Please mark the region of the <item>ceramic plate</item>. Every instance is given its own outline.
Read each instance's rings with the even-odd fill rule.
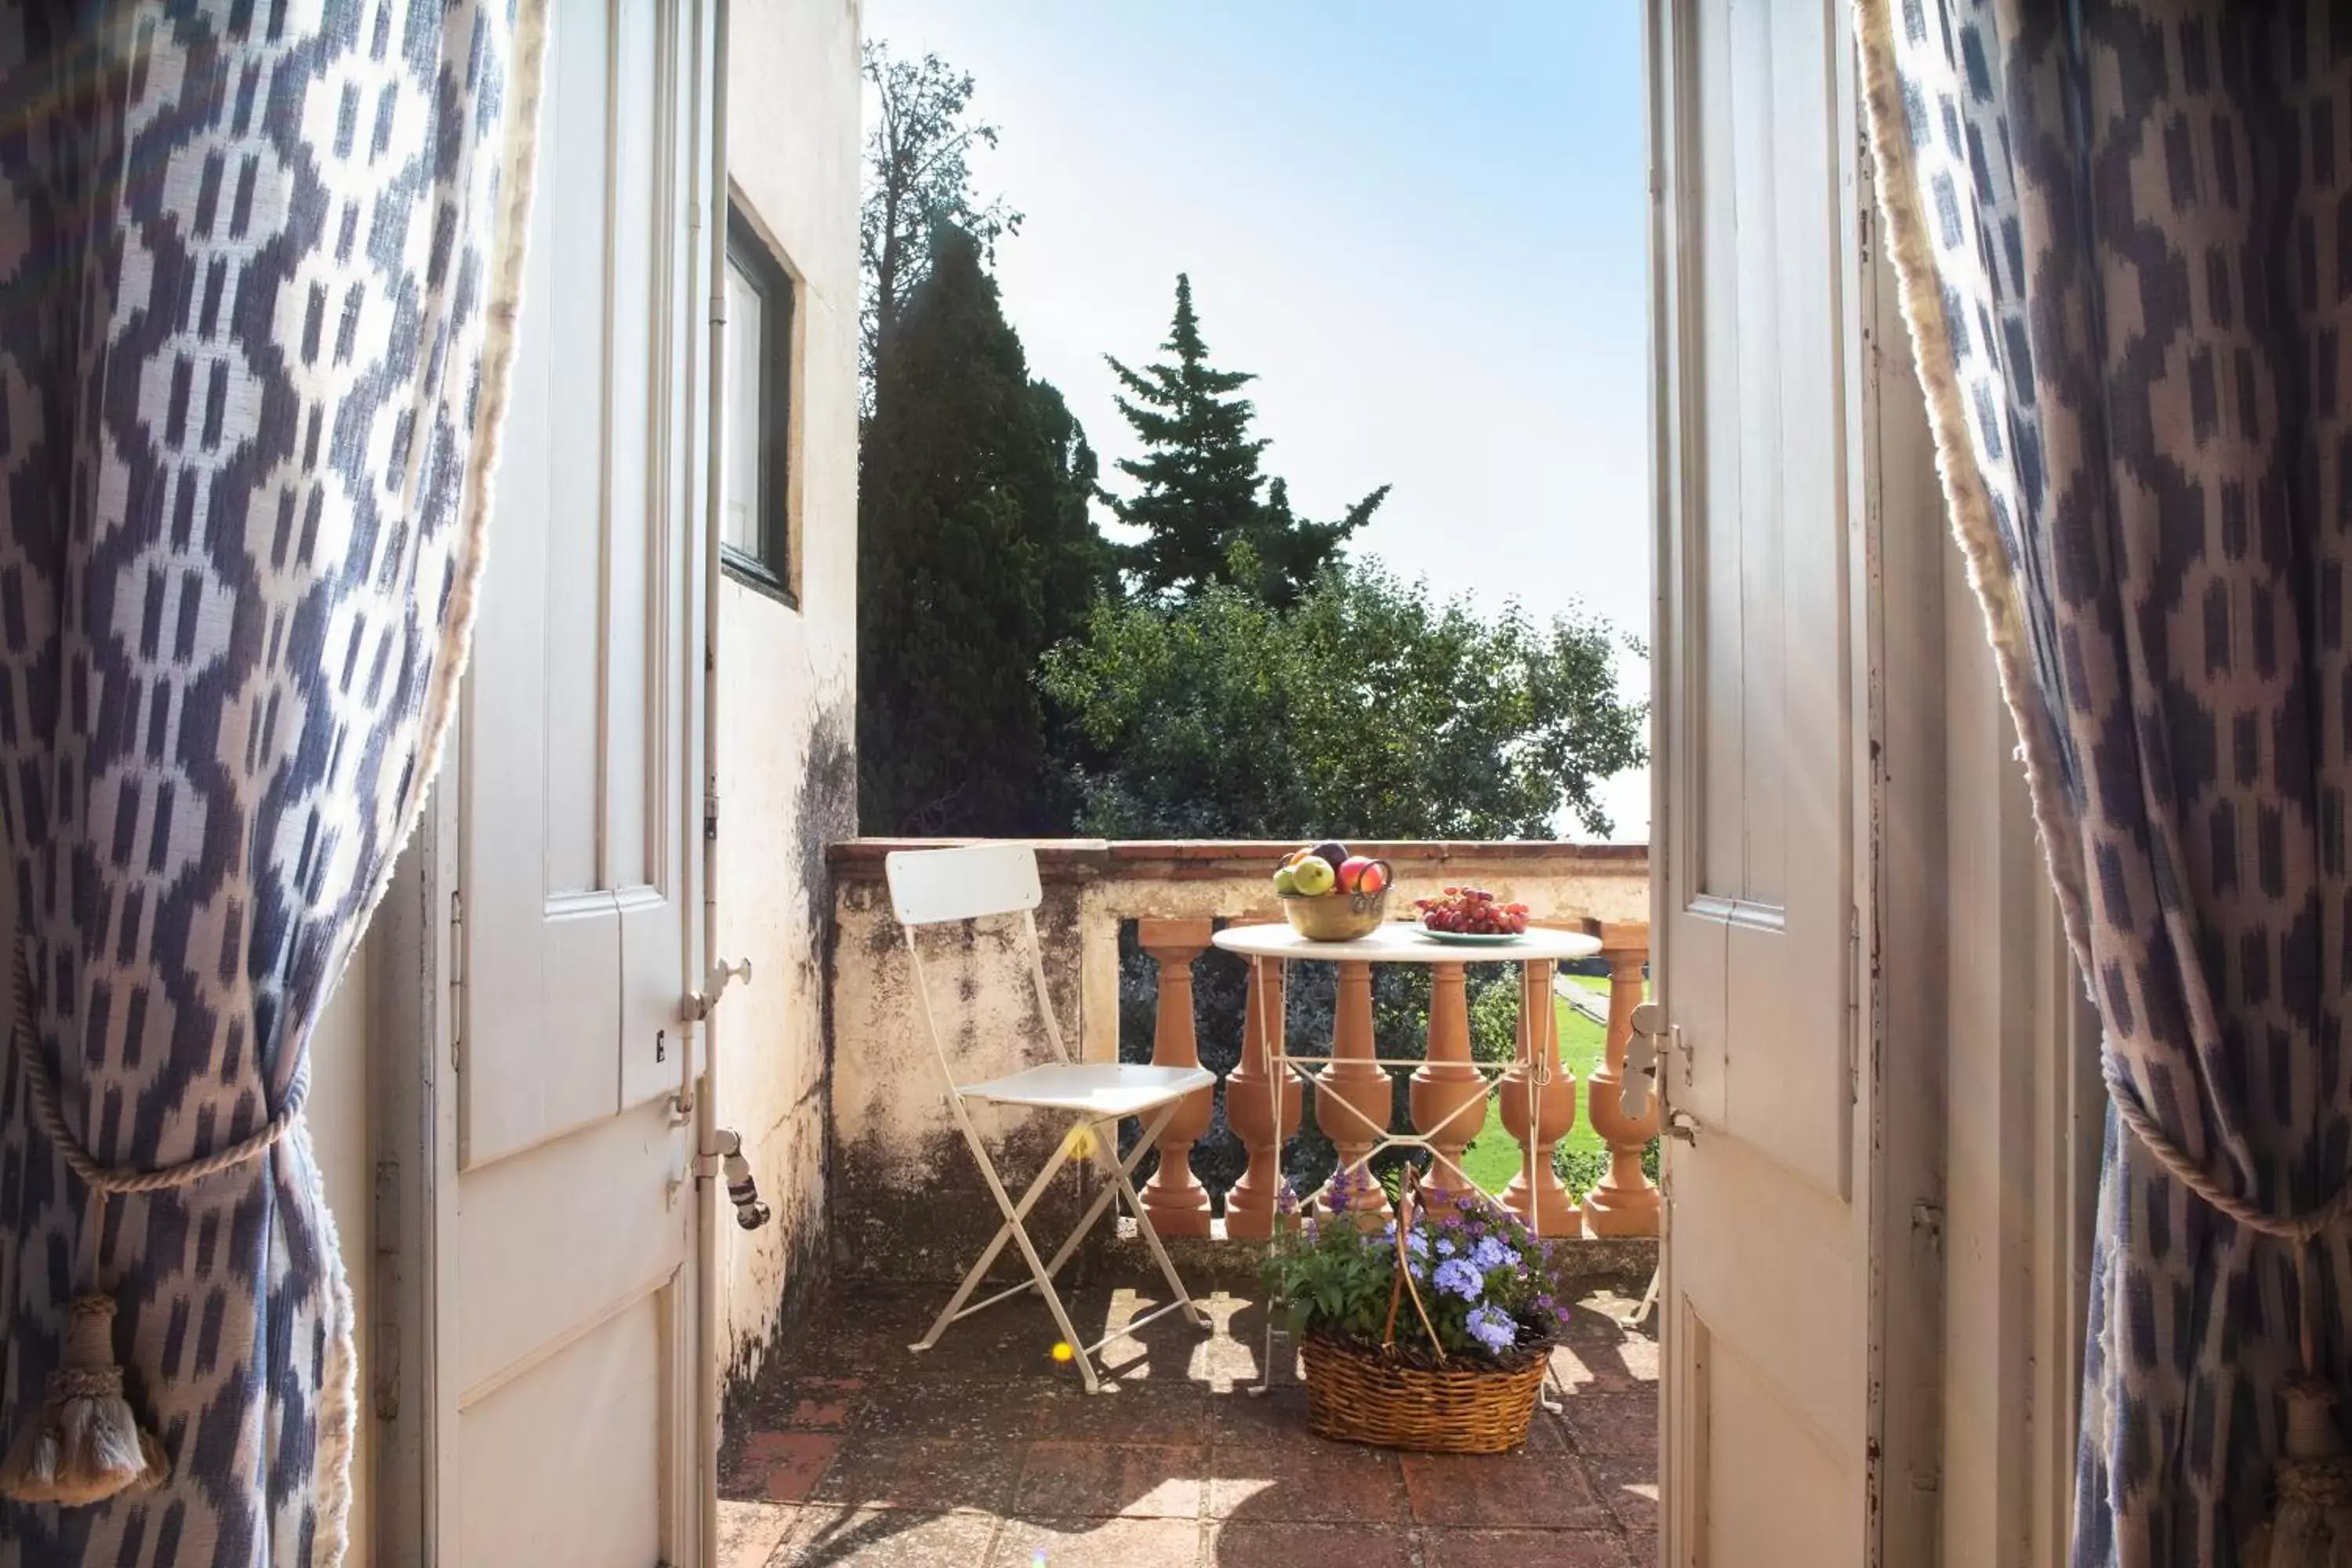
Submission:
[[[1510,945],[1525,940],[1522,933],[1468,933],[1434,931],[1423,925],[1416,924],[1415,929],[1423,937],[1442,943],[1470,946]]]

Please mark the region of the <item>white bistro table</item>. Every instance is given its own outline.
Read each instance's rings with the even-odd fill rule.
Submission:
[[[1400,1146],[1425,1148],[1433,1157],[1428,1190],[1444,1194],[1472,1187],[1460,1158],[1485,1124],[1490,1072],[1501,1074],[1503,1121],[1523,1147],[1523,1169],[1504,1195],[1504,1203],[1541,1236],[1579,1235],[1581,1214],[1552,1172],[1548,1152],[1574,1121],[1575,1080],[1559,1068],[1551,973],[1558,962],[1590,957],[1601,950],[1597,936],[1539,927],[1507,943],[1446,943],[1422,933],[1417,922],[1395,921],[1353,942],[1310,942],[1286,924],[1232,925],[1213,934],[1215,946],[1257,962],[1326,961],[1341,964],[1330,1051],[1321,1056],[1291,1051],[1277,1023],[1265,1015],[1270,999],[1282,995],[1279,967],[1254,988],[1261,1012],[1254,1031],[1265,1044],[1269,1126],[1283,1127],[1281,1094],[1289,1073],[1317,1083],[1318,1123],[1340,1156],[1337,1169],[1366,1173],[1370,1160],[1381,1150]],[[1410,1133],[1391,1130],[1391,1091],[1388,1071],[1373,1055],[1370,966],[1383,963],[1420,964],[1433,970],[1427,1050],[1412,1078]],[[1465,970],[1468,964],[1518,963],[1522,973],[1521,1026],[1514,1062],[1477,1063],[1470,1051]],[[1381,1204],[1377,1184],[1366,1183],[1359,1207]]]
[[[1385,1200],[1368,1170],[1373,1155],[1391,1147],[1423,1147],[1432,1158],[1426,1190],[1447,1195],[1475,1186],[1460,1165],[1464,1152],[1485,1126],[1492,1071],[1501,1074],[1501,1120],[1522,1148],[1522,1166],[1501,1200],[1539,1237],[1581,1234],[1581,1211],[1552,1170],[1550,1150],[1574,1123],[1576,1080],[1559,1068],[1551,978],[1556,963],[1599,953],[1597,936],[1539,927],[1507,943],[1447,943],[1422,933],[1417,922],[1397,921],[1348,942],[1308,941],[1285,923],[1234,925],[1214,932],[1213,943],[1260,966],[1253,992],[1260,1010],[1251,1033],[1265,1043],[1266,1119],[1278,1154],[1286,1126],[1285,1092],[1292,1074],[1317,1085],[1318,1124],[1339,1153],[1335,1172],[1358,1171],[1354,1207],[1384,1207]],[[1427,1048],[1410,1087],[1410,1133],[1391,1131],[1392,1089],[1387,1068],[1374,1054],[1371,1011],[1371,965],[1417,963],[1433,971]],[[1479,1063],[1471,1054],[1466,989],[1468,964],[1518,963],[1521,971],[1521,1020],[1514,1059],[1508,1064]],[[1340,966],[1331,1045],[1328,1055],[1290,1051],[1279,1022],[1284,963],[1293,960],[1336,962]],[[1265,1393],[1273,1377],[1273,1313],[1267,1312],[1267,1352],[1255,1393]]]

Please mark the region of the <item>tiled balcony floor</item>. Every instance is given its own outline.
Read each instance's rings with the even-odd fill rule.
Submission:
[[[1088,1397],[1072,1369],[1051,1361],[1052,1321],[1034,1300],[1013,1300],[958,1326],[929,1353],[908,1352],[940,1299],[871,1294],[836,1302],[801,1354],[763,1380],[744,1428],[729,1436],[720,1561],[724,1568],[855,1563],[917,1567],[1254,1568],[1455,1568],[1458,1564],[1625,1568],[1655,1561],[1657,1347],[1653,1336],[1620,1326],[1634,1303],[1629,1291],[1597,1290],[1584,1298],[1552,1368],[1562,1413],[1538,1413],[1524,1450],[1493,1458],[1422,1456],[1331,1443],[1309,1434],[1294,1364],[1271,1395],[1253,1398],[1263,1320],[1252,1303],[1224,1293],[1203,1298],[1215,1327],[1206,1335],[1171,1315],[1111,1342],[1102,1359],[1118,1390]],[[1129,1290],[1095,1290],[1071,1302],[1081,1333],[1099,1334],[1153,1306]]]

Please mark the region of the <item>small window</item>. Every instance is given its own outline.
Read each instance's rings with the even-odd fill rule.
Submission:
[[[722,559],[737,576],[793,603],[789,473],[794,292],[791,276],[741,211],[730,205],[728,235],[726,385],[723,431],[725,470],[721,520]]]

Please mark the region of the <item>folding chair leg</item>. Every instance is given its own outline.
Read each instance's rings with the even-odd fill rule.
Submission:
[[[1068,1158],[1069,1142],[1065,1138],[1015,1206],[1005,1192],[982,1145],[966,1123],[965,1132],[984,1181],[1006,1218],[923,1338],[908,1347],[918,1352],[929,1350],[959,1313],[1043,1193]]]

